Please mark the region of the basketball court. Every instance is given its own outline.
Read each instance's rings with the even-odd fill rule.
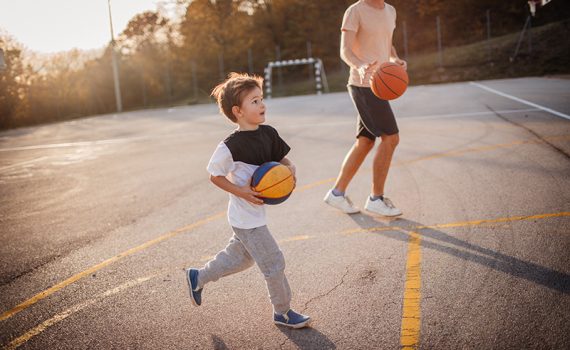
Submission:
[[[202,295],[202,307],[191,307],[183,268],[201,265],[225,246],[232,233],[225,217],[228,196],[210,183],[205,167],[217,143],[234,128],[213,104],[108,115],[0,133],[1,255],[0,343],[5,349],[168,348],[203,349],[359,349],[436,348],[475,349],[498,348],[569,348],[570,338],[570,79],[553,77],[513,79],[410,87],[404,96],[392,103],[400,130],[400,141],[388,179],[386,193],[405,214],[395,221],[363,213],[346,216],[321,202],[334,181],[343,158],[355,139],[355,111],[347,92],[282,98],[267,100],[267,123],[275,127],[292,148],[289,158],[297,165],[298,188],[286,202],[268,208],[269,225],[286,257],[288,278],[293,292],[293,308],[312,317],[312,327],[298,331],[273,326],[270,305],[262,277],[256,267],[208,285]],[[347,189],[355,204],[362,207],[370,189],[371,155]]]

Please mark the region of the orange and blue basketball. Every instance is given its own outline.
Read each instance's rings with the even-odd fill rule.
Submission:
[[[275,205],[284,202],[291,194],[295,186],[295,181],[293,175],[288,167],[278,162],[268,162],[259,166],[252,175],[251,186],[253,190],[260,193],[259,198],[263,200],[265,204]]]

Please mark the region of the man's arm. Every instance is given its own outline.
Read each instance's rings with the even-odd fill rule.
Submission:
[[[352,50],[353,45],[356,39],[356,32],[349,30],[342,30],[341,39],[341,46],[340,55],[343,61],[347,63],[349,66],[358,70],[362,84],[365,75],[369,72],[374,71],[376,62],[365,62],[361,60],[356,56]]]
[[[395,47],[392,45],[391,53],[391,57],[394,61],[396,63],[403,66],[404,70],[407,70],[407,62],[399,58]]]

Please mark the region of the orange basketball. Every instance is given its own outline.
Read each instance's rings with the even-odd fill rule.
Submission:
[[[375,71],[370,80],[370,85],[373,92],[378,98],[385,100],[392,100],[398,98],[406,91],[409,81],[408,75],[401,65],[389,62],[386,62],[381,64],[379,68]]]

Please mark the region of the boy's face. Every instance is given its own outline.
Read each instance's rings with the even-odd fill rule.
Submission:
[[[264,103],[261,89],[256,87],[247,93],[244,98],[241,105],[237,108],[233,107],[234,114],[237,118],[237,121],[240,126],[246,128],[256,128],[260,124],[265,123],[265,112],[266,108]]]

